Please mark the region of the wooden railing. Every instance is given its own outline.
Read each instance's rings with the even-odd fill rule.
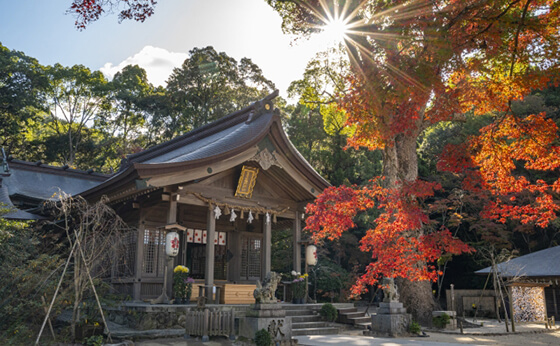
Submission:
[[[209,336],[228,336],[232,339],[235,339],[234,323],[235,319],[235,313],[234,309],[226,310],[205,308],[201,310],[194,308],[192,309],[187,309],[186,316],[186,330],[185,334],[188,336],[202,336],[202,341],[205,342],[209,341]]]

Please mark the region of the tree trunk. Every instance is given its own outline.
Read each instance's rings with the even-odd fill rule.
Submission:
[[[431,281],[422,281],[414,282],[401,278],[397,278],[395,281],[398,287],[400,296],[399,300],[403,303],[404,307],[412,314],[413,319],[423,326],[431,326],[432,322],[432,312],[436,307],[436,303],[433,298]]]
[[[393,140],[391,145],[387,145],[383,154],[383,173],[385,177],[386,187],[395,187],[396,181],[415,181],[418,177],[418,160],[416,150],[416,144],[417,134],[398,134]],[[416,321],[423,325],[431,325],[431,312],[436,308],[436,303],[433,298],[431,281],[413,282],[401,278],[396,280],[397,285],[399,290],[400,300],[411,314]]]

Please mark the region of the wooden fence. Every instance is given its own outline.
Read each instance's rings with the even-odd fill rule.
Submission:
[[[205,308],[201,310],[195,308],[193,309],[187,309],[186,316],[186,335],[202,336],[202,341],[205,342],[209,340],[209,336],[228,336],[232,339],[235,339],[234,323],[235,319],[235,313],[234,309],[226,310]]]

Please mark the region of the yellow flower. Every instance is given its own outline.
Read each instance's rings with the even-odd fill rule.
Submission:
[[[189,273],[189,271],[188,267],[181,265],[179,265],[174,268],[174,273],[182,272],[183,273]]]

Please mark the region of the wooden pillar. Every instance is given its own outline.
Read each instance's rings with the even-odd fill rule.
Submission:
[[[229,251],[231,252],[233,256],[228,264],[228,280],[234,282],[240,281],[241,269],[241,237],[240,232],[235,230],[228,233],[228,242],[227,246]]]
[[[297,272],[301,272],[301,217],[301,213],[298,211],[295,212],[295,217],[293,225],[293,269]]]
[[[167,224],[173,224],[177,223],[177,206],[178,194],[174,193],[170,195],[169,203],[169,207],[167,217]],[[173,281],[173,273],[175,258],[167,256],[167,271],[165,274],[167,277],[167,288],[166,293],[168,297],[172,297]]]
[[[134,272],[133,293],[133,299],[136,301],[141,301],[141,279],[143,271],[143,263],[144,257],[143,253],[144,249],[144,241],[145,223],[143,213],[141,209],[140,213],[139,224],[137,228],[136,260]]]
[[[267,222],[267,218],[263,216],[263,255],[264,259],[262,269],[262,273],[261,277],[264,278],[271,270],[271,222]]]
[[[555,316],[558,316],[558,310],[557,301],[556,292],[556,288],[551,288],[553,300],[554,312]],[[546,305],[546,301],[545,299],[545,303]]]
[[[205,277],[205,285],[207,286],[206,295],[208,302],[212,301],[213,288],[214,282],[214,269],[215,249],[214,240],[215,238],[216,222],[214,210],[210,204],[207,216],[207,233],[206,254]]]

